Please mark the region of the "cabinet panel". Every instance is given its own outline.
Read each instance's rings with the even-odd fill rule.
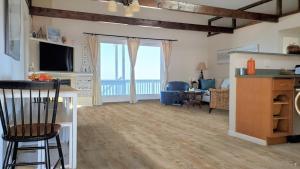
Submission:
[[[238,132],[251,136],[262,139],[266,139],[266,136],[270,133],[269,129],[272,124],[271,114],[270,114],[272,106],[271,107],[272,101],[272,91],[270,90],[272,86],[272,79],[268,78],[238,78],[237,83],[237,99],[236,128]]]
[[[293,84],[294,86],[293,81],[292,79],[291,79],[274,79],[273,82],[273,90],[293,90]]]
[[[269,78],[237,78],[237,95],[236,120],[236,128],[237,132],[261,139],[266,140],[268,144],[277,144],[282,143],[286,141],[286,136],[290,135],[292,131],[292,123],[293,101],[293,94],[294,78],[287,79]]]

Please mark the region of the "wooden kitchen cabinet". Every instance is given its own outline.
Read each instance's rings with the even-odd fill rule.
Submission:
[[[237,132],[264,140],[269,144],[275,144],[282,143],[286,142],[286,136],[290,135],[292,131],[292,123],[293,101],[293,92],[294,78],[271,78],[241,77],[237,79],[237,87],[236,94],[237,98],[236,115],[236,128]]]

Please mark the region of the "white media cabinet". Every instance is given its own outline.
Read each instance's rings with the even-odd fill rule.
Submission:
[[[53,78],[62,79],[67,79],[71,80],[71,87],[77,90],[78,90],[78,105],[87,106],[92,106],[92,88],[93,80],[92,76],[94,76],[90,73],[85,73],[65,72],[56,72],[41,71],[37,72],[34,72],[35,73],[45,73],[49,74],[53,76]],[[33,73],[33,72],[31,72],[29,72],[29,75]]]

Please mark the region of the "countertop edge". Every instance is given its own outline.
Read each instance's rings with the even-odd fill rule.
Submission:
[[[243,51],[232,51],[228,53],[231,54],[236,54],[240,53],[243,54],[253,54],[264,55],[268,55],[283,56],[289,56],[296,57],[300,57],[300,54],[292,54],[276,53],[261,52],[257,52]]]

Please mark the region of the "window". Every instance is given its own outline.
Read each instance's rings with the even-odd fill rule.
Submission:
[[[137,95],[158,95],[160,92],[160,87],[161,81],[160,82],[161,61],[160,63],[161,57],[161,51],[160,47],[154,46],[140,46],[138,52],[138,54],[135,68],[136,90]]]
[[[101,43],[100,49],[101,71],[101,90],[104,102],[106,101],[110,102],[115,101],[125,101],[129,100],[130,90],[130,64],[127,45],[124,43]],[[135,68],[136,89],[137,99],[148,99],[159,98],[161,80],[161,49],[159,45],[141,44],[139,48]]]
[[[101,55],[100,53],[101,59],[101,79],[102,87],[101,85],[102,96],[124,96],[129,95],[130,91],[129,92],[130,86],[129,88],[130,82],[130,65],[127,47],[126,48],[124,44],[102,43],[101,44]]]

